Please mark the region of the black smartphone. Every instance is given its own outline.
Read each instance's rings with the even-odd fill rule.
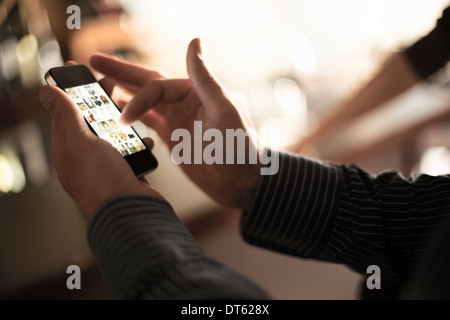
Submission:
[[[77,105],[91,130],[98,136],[107,141],[121,153],[131,167],[136,176],[141,177],[155,169],[159,164],[149,148],[148,149],[134,129],[130,126],[121,126],[119,123],[120,111],[98,81],[96,79],[87,66],[83,65],[70,65],[52,68],[45,74],[45,80],[48,84],[57,86],[66,92]]]

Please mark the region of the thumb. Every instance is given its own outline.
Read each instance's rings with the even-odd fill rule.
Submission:
[[[82,132],[86,132],[88,128],[85,123],[83,116],[76,105],[67,94],[60,89],[54,86],[44,86],[39,93],[39,98],[41,102],[51,115],[54,126],[54,130],[58,131],[57,134],[63,134],[66,132],[70,132],[73,134]]]
[[[215,77],[206,62],[202,55],[201,42],[199,38],[197,38],[192,40],[188,47],[187,60],[187,68],[190,80],[196,92],[200,99],[207,108],[206,112],[217,112],[225,110],[224,108],[224,104],[234,108],[232,104],[226,95],[226,91]]]
[[[148,137],[144,138],[143,137],[143,141],[146,146],[151,150],[153,149],[155,144],[154,140]]]

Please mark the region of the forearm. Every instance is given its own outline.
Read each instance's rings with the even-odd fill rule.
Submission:
[[[120,197],[106,203],[96,214],[90,223],[88,231],[88,242],[116,296],[121,299],[267,299],[267,295],[248,279],[221,263],[208,258],[173,211],[169,203],[155,197],[135,195]]]
[[[407,179],[395,172],[386,172],[376,176],[368,174],[356,166],[346,166],[306,159],[298,156],[281,153],[279,173],[275,176],[262,177],[256,200],[252,209],[244,213],[241,223],[241,231],[244,238],[251,244],[296,256],[344,264],[360,272],[364,272],[369,265],[376,264],[383,268],[387,277],[404,280],[410,276],[426,245],[431,241],[436,229],[450,214],[450,176],[432,177],[423,175]]]

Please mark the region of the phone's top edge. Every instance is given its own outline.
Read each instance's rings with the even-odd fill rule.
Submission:
[[[89,69],[87,65],[81,64],[72,64],[70,65],[66,65],[56,66],[49,69],[48,71],[62,69],[74,68],[75,66],[76,68],[83,67]]]
[[[74,65],[69,65],[53,67],[48,70],[44,77],[46,82],[51,85],[55,85],[61,88],[66,88],[85,84],[87,83],[96,82],[97,80],[90,70],[86,65],[80,64]]]
[[[48,85],[58,86],[57,85],[57,84],[54,80],[51,75],[50,71],[51,70],[47,71],[44,77],[44,78]]]

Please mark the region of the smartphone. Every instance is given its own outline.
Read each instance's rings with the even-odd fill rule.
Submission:
[[[150,150],[146,146],[135,130],[130,126],[121,126],[119,123],[120,111],[94,76],[86,65],[71,65],[52,68],[45,74],[45,80],[48,84],[57,86],[66,92],[77,105],[80,111],[83,115],[90,129],[99,137],[107,141],[121,153],[128,163],[137,177],[141,177],[152,171],[158,166],[158,162]]]

